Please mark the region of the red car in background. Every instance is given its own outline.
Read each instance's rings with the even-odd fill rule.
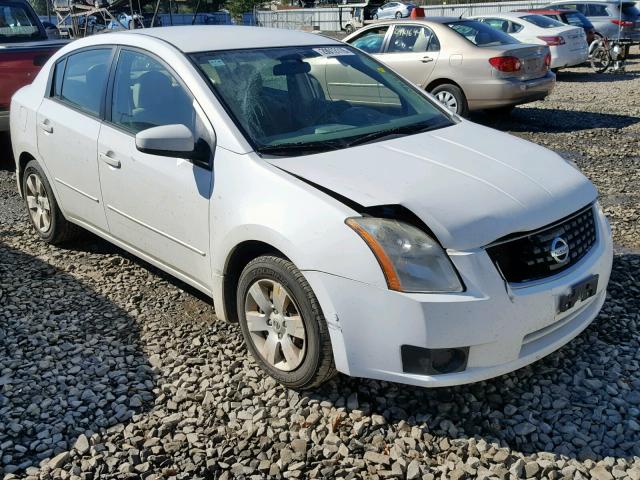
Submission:
[[[546,16],[565,24],[583,28],[587,38],[587,43],[590,44],[595,38],[596,32],[592,23],[583,14],[576,10],[563,8],[540,8],[538,9],[528,9],[516,10],[520,12],[526,12]]]
[[[69,41],[63,40],[48,40],[46,31],[30,4],[25,0],[0,0],[0,132],[9,131],[9,108],[11,96],[20,88],[25,85],[30,84],[46,61],[60,48]]]

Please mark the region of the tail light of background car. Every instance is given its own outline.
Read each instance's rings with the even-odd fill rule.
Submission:
[[[621,27],[632,27],[634,26],[634,22],[630,21],[620,20],[615,19],[617,20],[611,20],[611,24],[612,23]]]
[[[537,38],[543,41],[549,46],[556,46],[563,45],[566,43],[564,38],[561,36],[538,36]]]
[[[551,55],[552,54],[548,53],[545,55],[544,62],[545,67],[550,68],[551,62]]]
[[[522,64],[520,60],[516,57],[510,56],[503,56],[499,57],[494,57],[489,59],[489,63],[496,69],[502,72],[517,72],[521,70]]]

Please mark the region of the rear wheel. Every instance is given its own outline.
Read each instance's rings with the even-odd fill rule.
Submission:
[[[27,164],[23,176],[22,190],[25,203],[31,222],[40,238],[46,242],[55,245],[64,243],[78,236],[81,228],[67,221],[60,210],[50,185],[41,167],[36,161],[32,160]]]
[[[458,115],[465,116],[468,114],[468,106],[466,98],[461,89],[455,85],[451,84],[442,84],[431,90],[432,95],[434,95],[439,102],[443,104],[447,108]]]
[[[376,13],[374,13],[372,17],[373,20],[378,20],[378,14]]]
[[[252,261],[244,268],[239,280],[237,294],[237,310],[244,339],[249,351],[263,370],[282,384],[293,389],[311,388],[320,385],[335,374],[331,345],[327,325],[317,300],[308,282],[291,261],[277,256],[261,256]]]
[[[396,12],[395,17],[397,19],[403,18],[402,17],[402,13],[400,12]]]

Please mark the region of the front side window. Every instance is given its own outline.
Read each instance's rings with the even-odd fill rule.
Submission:
[[[173,124],[184,124],[193,131],[196,116],[192,98],[163,64],[146,54],[129,50],[122,50],[118,59],[114,82],[111,113],[111,121],[116,125],[135,134],[142,130],[158,126]]]
[[[9,4],[0,5],[0,43],[25,42],[25,41],[46,39],[46,35],[40,30],[37,18],[26,7],[19,4]]]
[[[105,93],[109,64],[112,53],[111,49],[93,49],[71,55],[67,58],[60,95],[62,100],[94,116],[100,116],[101,103]]]
[[[426,97],[383,65],[349,46],[300,46],[211,52],[193,54],[192,59],[209,80],[211,87],[226,109],[258,152],[276,155],[301,155],[314,152],[339,149],[370,141],[392,134],[408,134],[453,125],[452,119]],[[285,89],[273,88],[272,84],[286,85]],[[274,81],[272,77],[284,78],[284,82]]]
[[[368,30],[349,42],[353,46],[370,54],[381,53],[385,36],[389,27],[378,27],[376,28],[372,28]]]
[[[481,22],[473,20],[461,20],[447,23],[445,25],[453,30],[475,45],[481,47],[487,47],[504,45],[517,44],[520,42],[501,30],[495,29]]]
[[[566,26],[564,24],[558,21],[542,15],[537,15],[533,14],[531,15],[526,15],[521,17],[522,19],[539,27],[544,29],[560,27]]]
[[[412,25],[396,25],[391,36],[387,51],[390,53],[398,53],[407,52],[420,53],[430,51],[435,51],[439,50],[439,44],[432,31],[428,28],[422,26]]]

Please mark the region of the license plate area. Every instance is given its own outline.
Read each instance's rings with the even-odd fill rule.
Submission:
[[[581,302],[595,295],[597,290],[599,275],[593,275],[570,287],[571,291],[567,294],[559,296],[557,312],[561,313],[565,312],[574,307],[579,302]]]

